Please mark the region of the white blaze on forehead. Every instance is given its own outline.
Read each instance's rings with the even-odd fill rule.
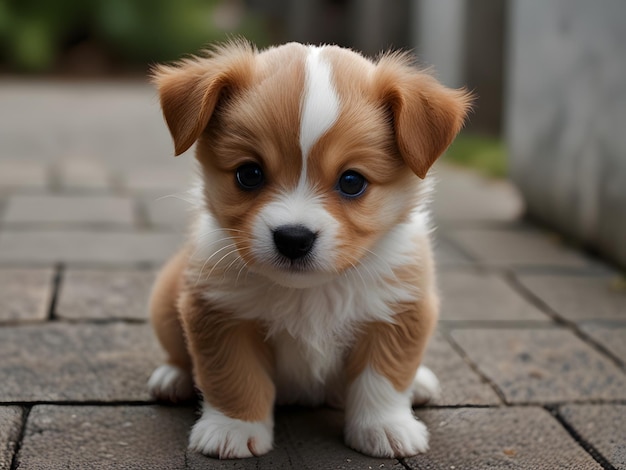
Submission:
[[[306,176],[306,163],[310,150],[320,137],[333,126],[339,116],[339,100],[332,82],[332,72],[330,63],[321,57],[322,48],[310,46],[306,62],[305,87],[301,107],[300,140],[303,162],[302,176]]]

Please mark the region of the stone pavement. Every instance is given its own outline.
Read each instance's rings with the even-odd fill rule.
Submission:
[[[626,469],[626,284],[617,270],[563,243],[558,234],[548,233],[521,218],[522,206],[514,190],[505,182],[487,181],[473,173],[438,165],[440,183],[435,203],[437,249],[443,304],[439,332],[430,344],[425,361],[442,380],[442,398],[415,411],[431,430],[431,450],[426,454],[402,460],[368,458],[345,447],[341,439],[342,417],[338,410],[293,408],[277,410],[275,450],[263,458],[240,461],[219,461],[186,451],[187,434],[196,414],[193,407],[156,406],[147,393],[145,382],[162,355],[146,321],[146,300],[156,268],[181,243],[186,217],[185,189],[194,168],[191,154],[172,159],[172,147],[152,90],[141,82],[116,84],[0,81],[0,373],[0,469],[122,468],[169,469],[301,468],[432,469],[523,468]]]

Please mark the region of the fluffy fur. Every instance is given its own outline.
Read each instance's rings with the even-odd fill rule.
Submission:
[[[293,43],[259,52],[245,42],[232,42],[208,52],[206,56],[155,68],[154,77],[178,156],[195,143],[202,181],[197,197],[197,217],[188,243],[163,269],[154,288],[151,304],[152,322],[169,360],[152,374],[148,387],[157,398],[174,401],[190,398],[192,380],[204,399],[203,415],[191,432],[190,448],[221,458],[250,457],[271,450],[274,403],[327,404],[346,408],[345,442],[361,452],[379,457],[408,456],[428,449],[428,431],[412,414],[411,403],[423,403],[438,393],[437,377],[419,363],[426,344],[436,324],[438,305],[429,235],[428,195],[431,185],[426,172],[457,134],[467,113],[469,98],[465,91],[446,89],[430,76],[414,68],[407,54],[388,54],[373,62],[350,50],[330,46],[312,47]],[[275,232],[283,227],[303,227],[315,236],[307,255],[292,260],[279,252]],[[339,179],[347,171],[357,172],[367,180],[363,193],[351,198],[339,191]],[[263,171],[263,183],[252,189],[241,188],[236,176],[243,165],[254,163]]]

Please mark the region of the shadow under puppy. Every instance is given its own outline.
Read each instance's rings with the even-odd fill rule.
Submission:
[[[373,456],[396,457],[413,455],[428,450],[428,430],[412,413],[411,404],[426,402],[439,391],[438,381],[431,371],[420,365],[422,354],[438,318],[438,303],[429,235],[428,192],[432,184],[425,174],[461,128],[470,103],[466,91],[447,89],[427,74],[415,69],[406,54],[385,54],[374,62],[352,51],[334,46],[315,47],[292,43],[259,52],[241,40],[213,48],[206,56],[188,59],[171,66],[159,66],[153,71],[162,107],[178,156],[195,143],[203,184],[198,192],[197,215],[187,245],[166,264],[156,282],[150,305],[154,330],[167,353],[167,363],[154,371],[148,385],[155,398],[174,401],[190,398],[195,384],[203,396],[203,413],[190,434],[190,448],[222,459],[263,455],[273,448],[273,404],[333,405],[345,408],[345,441],[352,448]]]

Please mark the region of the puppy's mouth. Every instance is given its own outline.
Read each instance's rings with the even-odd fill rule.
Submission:
[[[270,260],[256,265],[254,271],[282,286],[292,288],[307,288],[317,286],[328,282],[334,278],[332,274],[320,268],[312,255],[293,260],[276,255]]]
[[[313,256],[306,255],[305,257],[293,260],[280,256],[276,256],[272,263],[273,266],[278,270],[296,274],[304,274],[316,271]]]

